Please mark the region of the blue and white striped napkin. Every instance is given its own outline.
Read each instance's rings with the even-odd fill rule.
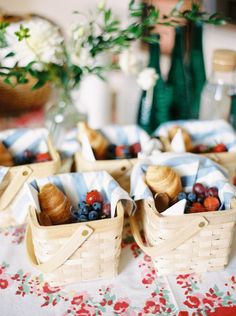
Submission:
[[[232,152],[236,151],[236,135],[231,125],[227,122],[223,120],[216,120],[212,121],[212,120],[207,121],[195,120],[179,120],[175,121],[171,121],[164,123],[158,127],[154,134],[155,136],[159,136],[168,137],[168,132],[172,127],[177,125],[181,127],[185,128],[191,137],[193,145],[202,144],[206,145],[213,146],[219,143],[224,143],[229,151]]]
[[[135,208],[135,204],[126,191],[122,189],[116,181],[105,171],[98,172],[69,173],[67,173],[35,180],[24,186],[28,189],[28,198],[29,204],[33,204],[38,212],[40,212],[40,209],[38,199],[38,192],[42,186],[48,183],[52,183],[56,185],[70,200],[73,206],[77,206],[79,201],[84,201],[85,199],[86,193],[92,190],[96,190],[100,191],[105,199],[105,202],[109,202],[111,205],[111,216],[114,217],[117,203],[121,200],[124,206],[125,210],[129,213],[133,212]]]
[[[27,150],[40,153],[47,152],[48,150],[47,142],[48,132],[46,129],[42,128],[29,129],[27,128],[19,128],[17,129],[11,129],[0,132],[0,141],[4,141],[4,143],[10,152],[14,155],[20,154]]]
[[[150,140],[150,138],[148,134],[142,129],[139,126],[135,125],[109,125],[104,127],[99,130],[110,142],[111,143],[117,145],[127,145],[125,146],[131,145],[137,142],[139,142],[141,146],[141,149],[145,147],[145,146]],[[88,140],[84,134],[84,140],[82,143],[82,150],[83,154],[88,160],[95,161],[95,158]]]
[[[181,178],[183,189],[187,192],[191,192],[194,183],[199,182],[208,187],[215,186],[219,189],[219,197],[224,209],[229,209],[232,197],[236,196],[236,187],[229,183],[224,169],[219,165],[209,159],[202,156],[188,153],[181,154],[167,153],[163,153],[161,154],[147,159],[140,162],[134,166],[131,176],[131,195],[135,201],[145,199],[149,199],[153,200],[153,195],[145,181],[145,174],[148,166],[153,164],[158,165],[166,165],[173,168]]]

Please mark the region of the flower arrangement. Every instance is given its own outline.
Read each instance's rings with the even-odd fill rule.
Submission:
[[[169,16],[162,16],[157,8],[146,3],[137,3],[133,0],[130,1],[128,9],[128,24],[123,26],[121,20],[116,17],[111,9],[107,7],[106,3],[102,0],[92,14],[87,18],[79,12],[75,12],[80,22],[73,25],[67,41],[63,36],[58,27],[47,21],[39,18],[35,18],[17,23],[10,24],[6,22],[0,22],[0,76],[4,78],[4,82],[13,86],[27,83],[30,75],[37,80],[32,89],[37,89],[49,82],[67,92],[79,85],[83,76],[90,73],[103,77],[104,71],[116,67],[118,64],[99,62],[99,57],[105,53],[122,54],[120,60],[120,68],[129,71],[132,64],[133,73],[137,74],[145,68],[134,57],[129,54],[129,49],[132,43],[139,39],[148,42],[154,41],[149,32],[158,24],[165,25],[175,25],[181,22],[182,18],[194,21],[199,20],[209,23],[220,24],[224,21],[217,14],[210,16],[200,10],[200,5],[192,1],[192,9],[183,12],[179,11],[184,1],[180,0]],[[144,89],[148,89],[147,84],[153,86],[158,77],[152,70],[147,69],[138,76],[138,81]]]

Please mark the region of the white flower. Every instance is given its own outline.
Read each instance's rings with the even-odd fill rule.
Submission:
[[[99,10],[103,10],[104,9],[106,4],[106,0],[101,0],[98,4],[98,6],[97,6]]]
[[[20,23],[15,23],[11,24],[7,31],[6,37],[8,44],[8,50],[14,52],[15,54],[13,58],[14,62],[18,62],[18,66],[22,67],[26,66],[29,62],[35,61],[39,64],[37,68],[41,68],[42,63],[53,63],[57,64],[62,65],[64,61],[63,54],[63,49],[62,44],[64,40],[59,31],[57,27],[45,20],[38,18],[34,18],[34,19]],[[19,24],[23,24],[24,27],[29,29],[30,38],[29,37],[19,42],[15,32],[19,30]]]
[[[159,79],[159,75],[156,72],[154,68],[147,67],[139,73],[137,80],[138,85],[144,90],[148,90],[155,86],[156,81]]]
[[[81,47],[71,51],[71,57],[72,63],[80,67],[84,67],[85,66],[90,67],[93,65],[94,61],[90,53],[88,48],[86,47]]]
[[[138,53],[129,48],[121,53],[119,57],[119,65],[121,69],[125,74],[132,75],[137,75],[142,67],[142,62]]]

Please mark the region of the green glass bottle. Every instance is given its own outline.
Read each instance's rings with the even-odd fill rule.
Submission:
[[[172,53],[171,61],[171,65],[167,81],[173,88],[173,101],[171,107],[171,119],[188,119],[190,116],[190,106],[191,90],[189,86],[189,82],[188,78],[187,69],[185,63],[185,26],[178,26],[175,30],[175,42],[174,47]]]
[[[235,93],[231,95],[231,102],[230,117],[230,123],[236,132],[236,91]]]
[[[191,24],[191,28],[192,32],[191,35],[190,52],[189,69],[191,81],[192,88],[190,117],[193,118],[198,118],[199,114],[199,110],[201,94],[204,85],[206,80],[206,76],[205,69],[203,51],[202,39],[203,31],[203,26],[202,22],[198,21]]]
[[[138,112],[138,116],[137,121],[138,125],[142,127],[147,133],[152,134],[159,125],[164,122],[169,120],[170,116],[170,107],[172,100],[173,96],[172,89],[168,86],[166,84],[162,77],[161,73],[160,64],[160,47],[159,43],[160,37],[158,34],[152,34],[154,41],[149,44],[149,62],[148,67],[154,68],[159,77],[154,87],[149,91],[142,91]]]

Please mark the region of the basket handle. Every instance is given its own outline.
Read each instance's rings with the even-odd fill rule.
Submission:
[[[86,241],[93,232],[92,228],[86,225],[80,226],[62,247],[47,261],[43,263],[38,263],[34,250],[34,247],[32,239],[32,230],[29,224],[26,231],[26,251],[29,259],[32,265],[36,268],[45,273],[49,273],[54,271],[64,263],[65,263],[67,259],[71,257],[76,250]]]
[[[24,167],[20,167],[16,174],[8,185],[4,192],[3,193],[0,198],[0,210],[2,210],[6,208],[11,202],[16,195],[32,173],[33,171],[30,167],[26,166],[22,166]]]
[[[138,245],[145,253],[151,257],[154,256],[160,256],[169,252],[181,245],[190,238],[197,234],[203,228],[208,225],[208,221],[202,216],[198,216],[188,223],[188,225],[183,228],[179,230],[170,238],[164,241],[156,246],[145,246],[142,240],[137,221],[135,214],[129,217],[131,229],[135,240]]]

